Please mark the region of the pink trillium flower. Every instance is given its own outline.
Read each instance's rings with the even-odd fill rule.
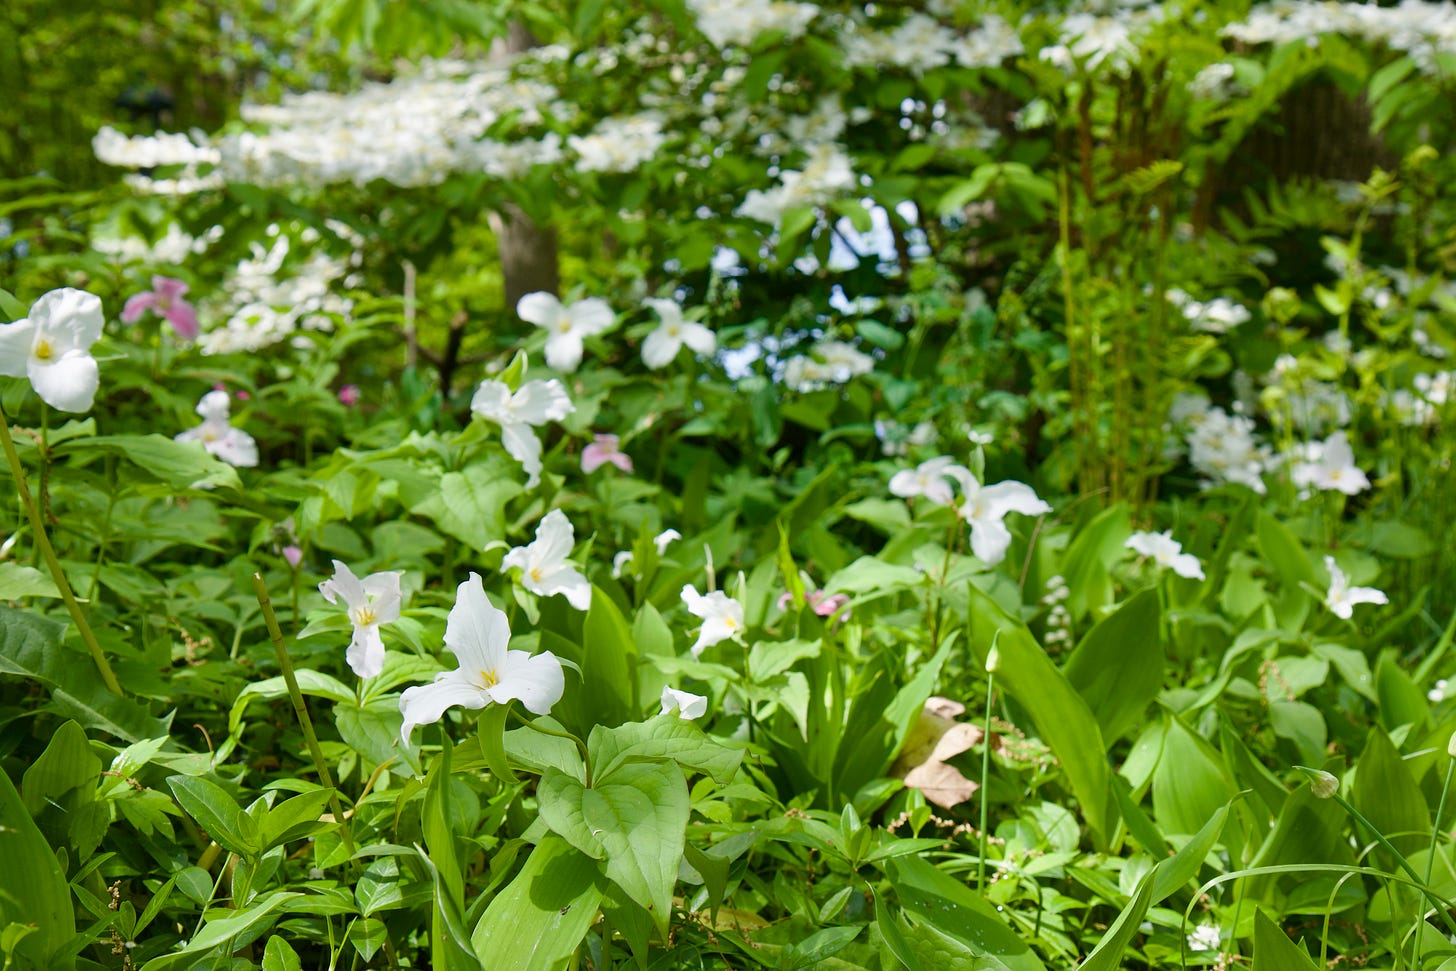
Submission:
[[[849,597],[843,593],[828,595],[824,590],[814,590],[806,593],[805,599],[815,614],[821,617],[830,617],[849,604]],[[779,609],[787,610],[792,604],[792,593],[786,592],[779,598],[778,605]],[[848,610],[843,616],[848,617]]]
[[[338,399],[340,403],[347,407],[351,407],[359,401],[361,394],[360,389],[355,385],[349,384],[340,388],[337,394]]]
[[[195,340],[200,332],[199,320],[194,306],[183,298],[189,289],[188,285],[180,280],[157,275],[152,278],[153,290],[135,294],[127,300],[120,316],[121,321],[128,324],[136,323],[146,311],[150,310],[167,319],[177,336],[184,340]]]
[[[612,434],[596,434],[593,443],[584,448],[581,457],[581,465],[583,473],[589,474],[605,464],[610,463],[626,473],[632,473],[634,468],[631,458],[619,450],[619,436]]]

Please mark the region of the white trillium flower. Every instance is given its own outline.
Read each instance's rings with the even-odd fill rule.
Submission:
[[[319,591],[330,604],[342,599],[348,610],[348,617],[354,627],[353,636],[345,659],[359,678],[373,678],[381,672],[385,659],[385,650],[378,626],[399,620],[402,603],[400,580],[403,571],[392,571],[376,573],[360,579],[342,561],[334,560],[335,576],[319,584]]]
[[[1291,469],[1291,478],[1295,485],[1301,488],[1313,487],[1324,490],[1337,490],[1348,496],[1353,496],[1370,487],[1368,476],[1356,466],[1353,453],[1345,432],[1339,431],[1329,436],[1324,442],[1313,449],[1316,453],[1312,460],[1298,463]]]
[[[694,657],[699,657],[706,648],[724,640],[740,638],[745,626],[743,605],[719,591],[699,595],[694,585],[685,585],[681,592],[681,598],[691,614],[703,620],[699,635],[691,650]]]
[[[508,650],[510,633],[507,616],[488,600],[479,575],[473,573],[458,588],[456,602],[449,615],[444,639],[445,645],[459,659],[458,669],[440,673],[432,684],[409,687],[400,696],[400,709],[403,716],[401,735],[407,745],[414,727],[439,721],[446,709],[456,706],[478,710],[492,703],[505,704],[517,699],[535,715],[547,714],[564,693],[564,674],[560,660],[549,652],[533,655],[523,650]]]
[[[661,697],[661,715],[675,711],[682,720],[691,721],[705,714],[707,709],[707,697],[664,686]]]
[[[584,352],[583,339],[606,331],[615,321],[616,316],[607,302],[599,298],[590,298],[565,306],[557,297],[543,290],[524,295],[518,302],[517,313],[523,320],[544,328],[548,331],[545,348],[545,354],[548,365],[562,372],[574,372],[580,364]]]
[[[1125,543],[1125,548],[1131,549],[1142,556],[1151,558],[1160,569],[1171,569],[1178,575],[1185,578],[1203,580],[1205,577],[1199,560],[1191,554],[1182,553],[1181,544],[1171,538],[1171,530],[1160,533],[1148,532],[1139,532],[1132,535]]]
[[[248,433],[230,424],[230,398],[227,392],[215,390],[204,395],[194,411],[203,419],[201,424],[176,435],[175,440],[180,442],[199,441],[210,454],[235,467],[256,467],[259,460],[256,442]]]
[[[561,509],[554,509],[547,513],[538,526],[535,541],[525,546],[512,549],[504,558],[501,567],[502,572],[515,567],[521,571],[520,581],[525,588],[543,597],[561,593],[576,610],[588,610],[593,590],[586,577],[566,561],[574,544],[574,529]]]
[[[684,345],[688,346],[695,354],[706,356],[714,354],[717,348],[716,338],[712,331],[702,324],[685,320],[680,305],[671,300],[649,298],[642,302],[654,310],[662,323],[644,339],[642,347],[643,362],[651,369],[659,369],[668,365],[677,356]]]
[[[0,375],[28,378],[37,395],[46,403],[61,411],[79,413],[90,411],[99,383],[99,368],[89,349],[100,338],[104,323],[100,299],[92,293],[72,288],[62,288],[45,293],[32,305],[28,317],[0,326]]]
[[[532,429],[549,421],[561,421],[575,410],[566,390],[558,379],[527,381],[514,394],[505,383],[494,380],[483,381],[472,398],[471,412],[498,424],[502,430],[502,443],[509,454],[520,462],[528,475],[527,488],[533,488],[540,482],[542,444]]]
[[[970,526],[972,551],[986,566],[995,566],[1003,560],[1012,538],[1009,530],[1004,523],[1005,516],[1012,512],[1028,515],[1041,515],[1053,511],[1049,505],[1037,497],[1031,487],[1018,481],[1005,481],[989,486],[982,486],[967,469],[954,465],[947,472],[961,485],[962,501],[956,512]]]
[[[956,464],[952,458],[943,456],[926,460],[913,470],[908,469],[897,472],[889,481],[889,492],[901,498],[923,496],[938,505],[949,505],[955,500],[951,482],[962,472],[969,478],[969,472]]]
[[[1326,555],[1323,559],[1331,580],[1324,602],[1326,607],[1338,617],[1351,620],[1354,606],[1360,604],[1385,604],[1389,602],[1386,594],[1374,588],[1348,585],[1348,580],[1332,556]]]

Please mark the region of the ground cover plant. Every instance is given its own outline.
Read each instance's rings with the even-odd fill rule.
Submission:
[[[424,968],[1456,968],[1455,760],[1456,558],[1449,540],[1456,298],[1456,8],[1440,4],[1056,3],[544,2],[313,0],[291,4],[64,5],[22,0],[0,13],[16,42],[0,58],[13,97],[0,110],[0,492],[0,951],[5,969]]]

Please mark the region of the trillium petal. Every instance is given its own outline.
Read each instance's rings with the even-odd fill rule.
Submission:
[[[146,311],[156,309],[159,304],[158,295],[153,292],[148,291],[135,294],[128,298],[124,305],[119,318],[123,323],[132,324],[140,320]]]
[[[582,336],[578,331],[553,331],[547,339],[545,346],[545,357],[549,366],[563,372],[573,372],[579,367],[584,351]]]
[[[510,636],[509,624],[505,614],[493,605],[485,594],[480,576],[472,572],[467,580],[461,583],[457,590],[457,599],[448,616],[444,643],[459,660],[462,677],[473,678],[481,671],[498,671],[504,663]]]
[[[680,351],[682,342],[679,336],[672,335],[670,326],[663,325],[650,332],[642,344],[642,356],[644,364],[651,369],[659,369],[668,365]]]
[[[221,435],[206,443],[207,450],[221,460],[236,467],[256,467],[258,463],[258,452],[255,440],[241,429],[228,425]]]
[[[502,381],[486,380],[480,384],[472,398],[471,407],[472,412],[493,421],[501,422],[507,413],[507,407],[511,397],[510,389]]]
[[[1048,504],[1039,498],[1031,487],[1018,481],[1004,481],[982,489],[982,497],[992,515],[999,518],[1010,512],[1016,512],[1028,515],[1038,515],[1050,513],[1052,509]]]
[[[414,728],[419,725],[438,722],[448,708],[457,706],[469,709],[481,709],[491,700],[484,691],[463,679],[457,670],[438,675],[436,681],[427,685],[418,685],[406,689],[400,696],[400,710],[403,717],[401,736],[407,746]]]
[[[616,320],[616,315],[607,301],[600,298],[587,298],[572,305],[568,308],[573,330],[582,335],[594,335],[600,333],[613,325]]]
[[[1172,558],[1171,569],[1179,576],[1190,579],[1204,580],[1205,576],[1199,560],[1191,554],[1178,554]]]
[[[592,589],[590,584],[582,573],[570,566],[563,566],[547,576],[535,586],[535,592],[542,596],[563,595],[574,609],[585,611],[589,609],[592,596]]]
[[[995,566],[1003,560],[1012,538],[1010,531],[999,519],[981,519],[971,521],[971,547],[975,556],[988,566]]]
[[[661,298],[647,298],[643,300],[643,305],[652,309],[664,325],[682,324],[684,320],[681,306],[675,301]]]
[[[100,298],[88,292],[68,287],[51,291],[41,296],[32,307],[29,318],[39,329],[41,335],[51,341],[58,350],[74,350],[87,351],[101,337],[104,321]]]
[[[533,560],[544,567],[547,572],[553,572],[563,566],[574,545],[574,531],[571,523],[563,511],[558,508],[550,511],[543,517],[536,530],[536,540],[530,545]]]
[[[165,311],[164,315],[171,325],[174,332],[180,338],[184,340],[193,340],[197,338],[200,332],[200,324],[198,316],[193,305],[184,301],[175,303]]]
[[[543,467],[541,459],[542,445],[530,426],[522,424],[510,424],[502,426],[502,443],[508,453],[520,463],[528,476],[526,488],[534,488],[539,482],[539,476]]]
[[[566,389],[558,379],[536,380],[525,382],[510,400],[510,411],[516,421],[536,426],[552,421],[559,421],[572,414],[575,408]]]
[[[401,581],[402,571],[388,571],[371,574],[361,581],[363,589],[368,596],[379,623],[388,623],[399,619],[402,603]]]
[[[502,665],[498,670],[499,682],[486,690],[492,701],[502,704],[518,699],[530,712],[539,715],[547,714],[560,699],[564,691],[564,674],[561,662],[549,651],[534,655],[524,651],[514,650],[508,652]]]
[[[555,326],[564,314],[564,309],[559,299],[549,292],[539,291],[524,295],[517,303],[517,314],[521,319],[538,326],[550,328]]]
[[[189,291],[189,285],[181,280],[158,275],[153,275],[152,281],[153,290],[156,296],[165,301],[172,303],[182,299]]]
[[[661,697],[661,714],[667,714],[675,711],[681,719],[690,721],[702,716],[707,711],[707,697],[684,691],[677,690],[664,685]]]
[[[194,411],[207,422],[227,423],[230,417],[231,399],[226,391],[218,390],[213,390],[203,396]]]
[[[716,336],[709,328],[701,324],[690,322],[683,325],[681,334],[682,342],[697,354],[707,356],[714,354],[717,348]]]
[[[32,358],[28,370],[28,375],[34,389],[44,402],[61,411],[80,413],[91,410],[99,384],[99,370],[96,360],[84,350],[72,349],[48,363],[42,363]]]
[[[385,649],[377,624],[368,624],[356,627],[349,647],[346,653],[346,661],[357,676],[364,679],[375,677],[381,672],[385,659]]]
[[[332,561],[335,571],[333,577],[319,584],[319,591],[330,604],[336,603],[338,598],[342,598],[346,606],[351,610],[363,606],[367,603],[367,595],[361,582],[348,566],[336,559]]]
[[[21,319],[8,324],[0,325],[0,375],[15,377],[26,377],[28,373],[28,363],[32,353],[36,332],[35,326],[29,319]]]

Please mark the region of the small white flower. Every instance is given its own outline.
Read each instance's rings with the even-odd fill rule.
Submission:
[[[615,322],[616,316],[607,302],[599,298],[590,298],[565,306],[559,299],[550,293],[539,291],[524,295],[518,302],[517,313],[523,320],[544,328],[548,331],[545,354],[548,365],[562,372],[574,372],[579,365],[584,351],[583,338],[601,333]]]
[[[740,638],[745,627],[744,608],[740,603],[720,591],[714,591],[704,595],[698,593],[693,585],[685,585],[681,592],[681,598],[691,614],[703,620],[699,635],[691,650],[694,657],[699,657],[706,648],[724,640]]]
[[[1178,575],[1185,578],[1203,580],[1205,577],[1200,563],[1194,555],[1181,553],[1181,544],[1173,540],[1171,530],[1160,533],[1148,532],[1139,532],[1132,535],[1125,543],[1125,547],[1153,560],[1160,569],[1171,569]]]
[[[200,441],[208,452],[223,461],[236,467],[255,467],[258,463],[258,452],[255,440],[244,431],[230,424],[230,397],[226,391],[214,390],[203,396],[195,410],[203,420],[201,424],[174,437],[179,442]]]
[[[1221,941],[1220,931],[1217,926],[1209,924],[1199,924],[1192,933],[1187,936],[1187,943],[1189,951],[1214,951],[1219,948]]]
[[[1363,603],[1386,605],[1389,601],[1385,593],[1371,587],[1349,586],[1347,579],[1336,563],[1334,557],[1327,555],[1323,559],[1331,580],[1324,602],[1328,609],[1342,619],[1351,619],[1354,606]]]
[[[632,562],[633,558],[633,554],[631,550],[623,550],[617,552],[614,556],[612,562],[611,574],[614,579],[620,579],[627,568]]]
[[[1435,704],[1445,700],[1448,686],[1448,679],[1438,679],[1432,689],[1428,693],[1428,700]]]
[[[524,587],[540,596],[563,595],[576,610],[588,610],[593,590],[586,577],[566,561],[574,544],[574,531],[568,519],[560,509],[554,509],[547,513],[538,526],[535,541],[525,546],[512,549],[503,559],[501,572],[515,567],[521,571],[520,582]]]
[[[964,468],[954,465],[948,473],[961,485],[962,501],[956,513],[970,525],[972,551],[986,566],[995,566],[1003,560],[1012,538],[1009,530],[1004,524],[1004,517],[1012,511],[1027,515],[1042,515],[1052,512],[1050,505],[1038,498],[1030,486],[1018,481],[1005,481],[989,486],[983,486]]]
[[[319,584],[319,591],[330,604],[336,603],[341,597],[348,610],[348,617],[354,627],[353,636],[345,658],[352,669],[360,678],[372,678],[379,674],[385,662],[385,648],[379,632],[379,626],[399,619],[402,603],[400,580],[402,570],[376,573],[360,579],[342,561],[334,560],[335,576]]]
[[[685,320],[681,308],[675,301],[649,298],[642,302],[654,310],[662,323],[646,337],[642,346],[643,361],[650,369],[659,369],[671,363],[685,345],[698,355],[708,356],[714,354],[717,348],[716,338],[712,331],[702,324]]]
[[[1315,453],[1311,460],[1298,463],[1291,469],[1291,478],[1295,485],[1305,489],[1311,486],[1324,490],[1336,490],[1351,496],[1369,488],[1371,483],[1366,474],[1355,465],[1354,456],[1344,431],[1337,431],[1311,450]]]
[[[88,292],[71,288],[62,288],[45,293],[32,305],[28,317],[0,326],[0,374],[15,377],[27,377],[36,393],[44,402],[61,411],[79,413],[90,411],[99,383],[99,368],[89,349],[100,338],[104,322],[100,298]]]
[[[705,714],[707,709],[707,697],[679,690],[664,686],[661,698],[661,713],[666,714],[675,710],[682,720],[692,721]]]
[[[505,383],[495,380],[484,380],[472,398],[471,409],[475,414],[497,423],[502,428],[502,442],[508,453],[518,460],[528,475],[527,488],[533,488],[540,482],[542,444],[532,429],[549,421],[560,421],[572,413],[574,407],[566,390],[557,379],[527,381],[514,394]]]
[[[654,541],[659,556],[663,555],[669,545],[673,542],[682,539],[681,534],[675,529],[670,528],[655,536]]]
[[[561,663],[550,651],[534,655],[522,650],[507,650],[511,632],[505,614],[488,601],[480,577],[473,572],[457,589],[457,599],[448,616],[444,644],[459,659],[458,669],[440,673],[432,684],[409,687],[400,696],[400,709],[403,716],[401,736],[407,746],[414,726],[438,722],[447,708],[458,706],[478,710],[491,703],[504,704],[517,699],[534,714],[547,714],[564,692],[564,675]]]
[[[949,505],[955,500],[951,481],[957,474],[954,470],[966,471],[955,464],[952,458],[942,456],[925,461],[912,470],[902,470],[894,475],[889,482],[889,492],[901,498],[923,496],[938,505]]]

